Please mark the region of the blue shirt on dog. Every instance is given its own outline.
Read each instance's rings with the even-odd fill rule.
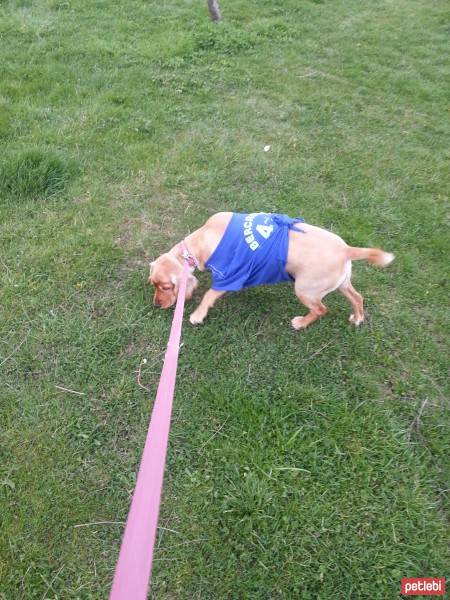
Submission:
[[[219,244],[205,265],[212,273],[212,289],[219,291],[235,291],[248,287],[269,284],[274,284],[294,279],[286,272],[286,265],[289,239],[288,234],[289,229],[304,232],[294,225],[304,220],[299,218],[291,218],[285,214],[262,213],[253,213],[249,214],[233,213],[231,220]]]

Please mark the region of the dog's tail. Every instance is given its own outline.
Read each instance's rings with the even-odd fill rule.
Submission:
[[[386,252],[380,249],[376,248],[367,248],[347,247],[347,255],[349,260],[366,260],[371,263],[377,266],[383,267],[388,265],[395,259],[394,254]]]

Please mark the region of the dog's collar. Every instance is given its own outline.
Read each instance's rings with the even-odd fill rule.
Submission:
[[[188,249],[187,248],[185,241],[184,240],[179,243],[182,256],[187,262],[189,267],[192,269],[199,268],[199,264],[194,255],[190,253]]]

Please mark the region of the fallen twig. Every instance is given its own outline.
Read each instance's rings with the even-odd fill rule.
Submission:
[[[201,451],[217,434],[222,430],[229,418],[228,416],[227,418],[224,422],[214,433],[204,444],[202,444],[198,450],[198,452],[202,452]]]
[[[301,362],[300,364],[302,364],[311,360],[316,356],[319,354],[333,342],[331,341],[329,341],[321,347],[308,357],[302,361]]]
[[[141,379],[142,371],[142,367],[143,365],[147,365],[147,361],[148,362],[146,358],[142,358],[138,369],[136,372],[137,374],[137,382],[139,386],[140,387],[148,392],[152,391],[142,383]],[[159,358],[166,353],[167,349],[164,349],[164,350],[160,352],[155,356],[153,362],[148,366],[152,367],[157,363]],[[185,343],[181,343],[179,347],[180,350],[184,344]]]
[[[320,72],[316,71],[313,71],[306,73],[302,75],[298,75],[295,77],[300,78],[305,78],[317,75]]]
[[[188,540],[170,546],[164,547],[161,548],[161,551],[165,551],[176,547],[193,544],[196,543],[200,543],[204,541],[207,541],[207,538],[198,538],[200,539]]]
[[[421,417],[425,408],[428,403],[428,398],[425,398],[422,403],[418,413],[411,423],[409,430],[408,440],[410,440],[412,431],[414,430],[420,437],[423,437],[420,431],[421,421]]]
[[[146,364],[147,363],[147,359],[141,359],[139,367],[137,373],[137,382],[139,386],[140,387],[150,393],[150,389],[141,383],[141,371],[142,365]]]
[[[78,395],[82,395],[82,396],[86,395],[85,393],[77,391],[58,385],[55,384],[55,387],[60,390]]]
[[[20,348],[25,342],[28,338],[29,334],[27,334],[23,340],[19,343],[9,355],[5,357],[5,359],[0,363],[0,367],[8,361]]]
[[[181,535],[181,533],[180,532],[166,527],[160,526],[158,526],[158,530],[168,531],[176,534]]]
[[[107,524],[117,524],[124,525],[125,523],[126,522],[108,521],[99,521],[97,522],[85,523],[81,524],[73,525],[73,528],[77,528],[91,526]]]
[[[55,590],[53,590],[52,586],[54,582],[64,568],[64,565],[62,565],[56,574],[50,582],[49,584],[44,578],[44,580],[48,587],[43,596],[42,600],[46,600],[45,599],[47,596],[47,592],[51,589],[55,594]]]

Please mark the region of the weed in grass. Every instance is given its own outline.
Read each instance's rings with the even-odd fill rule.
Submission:
[[[3,157],[0,164],[0,193],[11,199],[33,199],[49,197],[57,194],[63,191],[69,182],[79,171],[78,165],[73,161],[52,152],[36,149],[8,154]]]
[[[0,104],[0,139],[5,139],[9,136],[11,132],[11,128],[12,112],[10,108],[6,105]]]

